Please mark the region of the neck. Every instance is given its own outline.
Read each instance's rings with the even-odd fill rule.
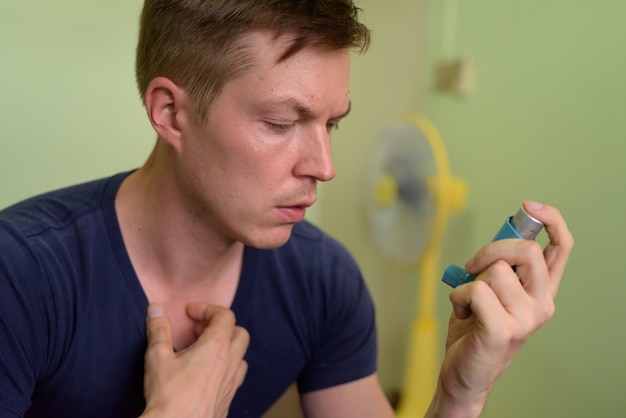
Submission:
[[[122,183],[115,202],[123,238],[133,265],[141,282],[145,286],[147,282],[175,289],[190,289],[198,286],[207,287],[219,286],[220,283],[236,281],[239,277],[244,246],[241,242],[226,239],[213,230],[208,222],[195,214],[176,181],[173,168],[168,165],[167,146],[158,142],[150,157],[140,169],[132,174]]]

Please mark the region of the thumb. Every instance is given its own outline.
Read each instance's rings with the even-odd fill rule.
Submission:
[[[165,355],[168,353],[173,353],[173,340],[171,326],[162,307],[154,304],[148,306],[146,321],[146,331],[148,342],[147,351],[153,352],[157,355]]]

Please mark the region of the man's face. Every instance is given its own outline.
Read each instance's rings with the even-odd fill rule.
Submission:
[[[183,132],[183,142],[178,169],[183,177],[190,211],[198,215],[198,219],[224,240],[234,239],[259,248],[272,248],[282,245],[289,237],[293,224],[304,218],[306,208],[316,201],[316,182],[330,180],[336,175],[330,153],[330,132],[349,111],[350,104],[348,91],[350,62],[349,50],[332,51],[315,47],[306,48],[280,63],[275,63],[285,47],[284,40],[273,41],[268,34],[255,34],[251,39],[255,65],[241,75],[225,84],[221,92],[209,109],[207,121],[201,126],[187,125]]]

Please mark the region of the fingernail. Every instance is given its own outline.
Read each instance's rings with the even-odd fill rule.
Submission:
[[[160,306],[156,305],[149,305],[149,306],[147,310],[147,317],[150,319],[163,317],[164,316],[164,312],[162,308]]]
[[[540,203],[535,201],[530,200],[525,202],[530,209],[534,210],[538,210],[542,208],[544,206]]]
[[[464,265],[466,270],[471,269],[474,263],[474,257],[471,257]]]

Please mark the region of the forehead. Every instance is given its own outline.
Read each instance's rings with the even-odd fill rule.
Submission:
[[[312,104],[321,100],[324,104],[345,109],[350,105],[348,96],[350,63],[350,52],[346,49],[332,49],[315,45],[306,46],[286,58],[282,55],[293,43],[293,37],[286,35],[277,38],[270,32],[254,32],[245,36],[241,44],[246,52],[247,65],[238,74],[224,84],[222,94],[235,91],[252,98],[256,96],[277,102],[294,102]]]
[[[260,55],[261,49],[265,52],[272,51],[272,56],[277,64],[285,54],[297,40],[299,34],[290,32],[280,33],[270,30],[251,30],[239,36],[235,44],[236,46],[247,50],[252,55]],[[302,49],[312,45],[303,44]]]
[[[283,63],[289,61],[293,62],[298,60],[293,58],[306,58],[321,62],[331,59],[335,56],[340,55],[346,56],[349,64],[349,49],[333,49],[324,45],[314,44],[304,45],[300,48],[293,50],[294,43],[297,42],[297,34],[288,33],[277,36],[274,32],[268,31],[251,31],[241,36],[237,44],[237,48],[242,52],[240,56],[241,60],[241,64],[244,69],[241,74],[250,71],[266,71],[278,67]]]

